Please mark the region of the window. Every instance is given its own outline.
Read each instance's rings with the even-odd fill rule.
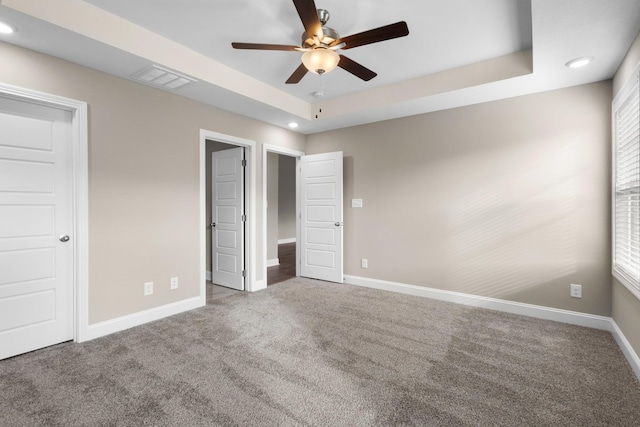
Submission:
[[[640,299],[640,87],[639,83],[640,73],[637,69],[633,76],[613,102],[612,112],[613,138],[613,210],[612,214],[613,222],[613,243],[613,275],[625,285],[634,295]]]

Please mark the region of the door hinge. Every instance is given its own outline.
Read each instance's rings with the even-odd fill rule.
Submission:
[[[242,273],[242,277],[245,278],[246,276],[246,270],[243,270]]]
[[[242,167],[246,167],[247,166],[247,162],[246,159],[243,159],[241,162]]]
[[[246,214],[243,214],[241,217],[241,221],[245,222],[247,221],[247,217]]]

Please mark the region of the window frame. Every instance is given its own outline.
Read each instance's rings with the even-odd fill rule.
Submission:
[[[620,266],[616,261],[616,241],[617,223],[616,219],[617,183],[617,162],[618,158],[617,141],[617,127],[616,116],[621,107],[625,105],[629,99],[633,96],[637,97],[640,103],[640,64],[638,64],[633,72],[612,102],[611,120],[612,132],[612,178],[611,183],[612,187],[611,202],[611,227],[612,235],[611,239],[612,245],[611,251],[612,275],[626,287],[636,298],[640,299],[640,276],[635,278],[633,273]],[[639,110],[638,125],[640,135],[640,108]],[[637,143],[640,144],[640,136]],[[638,164],[640,168],[640,158]],[[633,228],[629,226],[630,231]],[[637,263],[640,264],[640,258]]]

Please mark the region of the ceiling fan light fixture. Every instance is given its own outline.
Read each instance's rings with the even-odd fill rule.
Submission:
[[[302,62],[307,69],[312,72],[318,74],[322,74],[327,73],[335,69],[341,57],[333,50],[325,48],[317,48],[303,54],[302,58]]]

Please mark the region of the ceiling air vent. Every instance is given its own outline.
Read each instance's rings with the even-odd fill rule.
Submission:
[[[197,80],[167,69],[165,69],[156,65],[150,65],[132,76],[136,80],[158,87],[166,89],[175,90],[188,84],[197,82]]]

